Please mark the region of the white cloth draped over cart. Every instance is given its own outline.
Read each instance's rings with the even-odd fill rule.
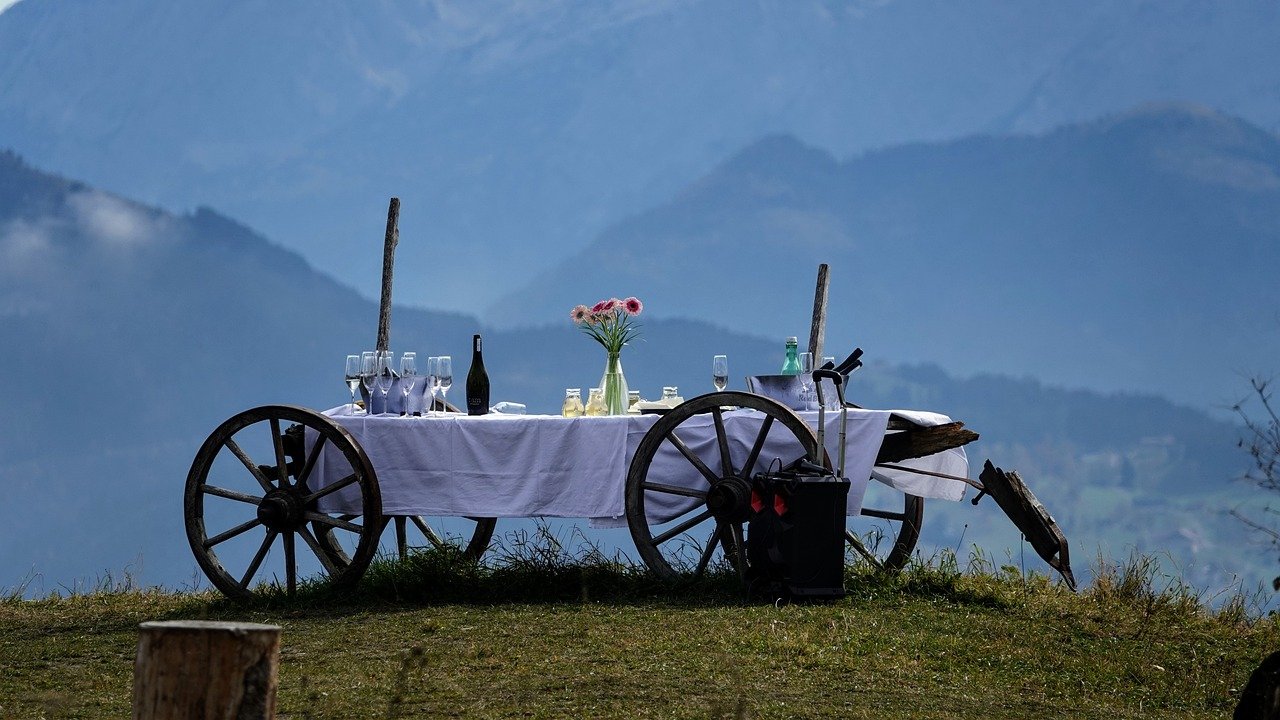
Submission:
[[[367,454],[377,474],[384,514],[489,517],[558,517],[591,518],[599,526],[625,525],[625,484],[630,461],[644,436],[660,417],[656,415],[568,418],[554,416],[492,414],[475,417],[453,413],[421,417],[351,415],[347,405],[325,412],[348,431]],[[848,513],[857,514],[891,413],[927,426],[951,421],[945,415],[901,411],[849,410],[848,417],[845,475],[852,481]],[[706,488],[699,472],[667,441],[653,459],[645,479],[678,486]],[[906,492],[932,498],[961,499],[965,486],[962,482],[896,471],[876,470],[878,479]],[[749,454],[766,416],[753,410],[732,410],[722,414],[732,459],[740,463]],[[680,439],[715,472],[720,466],[712,415],[690,417],[677,428]],[[764,471],[771,463],[785,465],[803,454],[790,430],[774,422],[754,471]],[[900,464],[967,478],[968,462],[962,448]],[[321,489],[350,472],[340,453],[327,445],[313,472],[312,488]],[[689,498],[649,492],[645,507],[652,520],[667,518],[688,508]],[[359,512],[358,493],[353,485],[320,499],[324,512]],[[826,446],[833,463],[838,456],[840,413],[826,413]],[[800,413],[812,427],[817,425],[817,413]],[[308,430],[307,448],[315,442],[315,433]]]

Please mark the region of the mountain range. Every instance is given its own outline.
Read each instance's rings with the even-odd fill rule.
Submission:
[[[667,202],[612,226],[584,249],[497,303],[487,317],[498,323],[515,306],[531,317],[553,317],[582,299],[620,288],[643,288],[656,315],[712,317],[727,328],[780,338],[806,332],[817,263],[831,264],[830,337],[841,348],[858,344],[896,362],[933,362],[961,375],[980,373],[1025,374],[1068,387],[1155,393],[1207,409],[1229,407],[1241,391],[1242,375],[1274,370],[1280,351],[1280,285],[1280,136],[1198,106],[1155,105],[1034,136],[986,136],[884,149],[841,161],[788,135],[765,138],[741,151]]]
[[[742,147],[768,134],[788,135],[835,157],[981,134],[1040,133],[1154,101],[1177,100],[1203,104],[1274,133],[1280,124],[1280,9],[1270,0],[1210,4],[1188,0],[1092,0],[1062,4],[922,0],[614,1],[487,2],[291,0],[148,1],[25,0],[0,14],[0,141],[32,161],[147,203],[177,209],[212,206],[247,223],[368,297],[377,297],[378,258],[365,239],[377,237],[387,196],[404,200],[402,263],[436,279],[399,296],[407,303],[474,313],[584,247],[614,223],[665,201]],[[506,308],[507,321],[535,325],[543,319]],[[888,261],[868,254],[859,264],[884,267]]]
[[[0,515],[0,586],[13,587],[30,578],[29,593],[74,589],[125,572],[142,582],[191,587],[201,583],[182,531],[182,487],[188,465],[206,434],[230,415],[256,405],[281,402],[323,408],[346,401],[338,370],[342,356],[374,344],[376,305],[242,224],[206,207],[180,216],[35,169],[13,153],[0,154],[0,348],[0,370],[17,381],[8,388],[10,415],[0,436],[0,482],[7,498]],[[1234,425],[1150,395],[1106,395],[1048,387],[1037,381],[988,375],[957,379],[935,365],[898,366],[873,358],[854,378],[854,399],[867,406],[927,408],[950,414],[983,434],[969,454],[1020,470],[1069,533],[1078,557],[1122,554],[1131,548],[1168,554],[1189,580],[1216,587],[1231,577],[1269,578],[1268,553],[1243,551],[1249,535],[1226,511],[1259,497],[1229,480],[1245,468]],[[453,354],[463,368],[471,333],[484,332],[494,398],[526,402],[532,412],[554,412],[566,386],[593,385],[604,365],[599,349],[564,320],[545,328],[493,329],[471,316],[397,306],[392,322],[392,349]],[[781,344],[704,320],[646,318],[643,341],[625,351],[625,365],[631,385],[652,397],[662,385],[677,384],[688,397],[710,388],[707,364],[712,353],[729,354],[734,388],[742,375],[770,372],[780,360]],[[936,502],[927,505],[924,549],[975,545],[998,559],[1017,550],[1020,539],[994,507]],[[396,278],[398,288],[422,280],[410,274]]]

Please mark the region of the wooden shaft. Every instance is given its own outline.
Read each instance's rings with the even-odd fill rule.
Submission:
[[[819,265],[817,279],[813,309],[811,329],[808,346],[808,350],[811,354],[815,368],[820,367],[824,343],[825,329],[828,303],[827,296],[829,284],[828,270],[829,266],[824,263]]]
[[[274,717],[279,660],[280,627],[250,623],[203,621],[142,622],[134,671],[133,716],[135,720],[186,720],[193,717],[211,720],[267,720]]]
[[[390,200],[385,234],[380,304],[376,350],[385,351],[389,349],[389,339],[392,293],[392,283],[395,248],[398,243],[398,218],[401,201],[393,196]]]

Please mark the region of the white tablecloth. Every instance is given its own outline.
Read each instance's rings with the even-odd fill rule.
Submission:
[[[351,415],[345,405],[325,413],[349,431],[367,454],[378,476],[384,514],[492,517],[560,517],[591,518],[599,525],[623,525],[626,474],[635,450],[659,416],[652,415],[593,418],[492,414],[476,417],[450,413],[426,417]],[[892,411],[851,410],[848,419],[845,474],[852,481],[848,511],[857,513]],[[645,477],[668,484],[689,487],[706,486],[697,471],[669,442],[663,444]],[[951,499],[962,498],[965,485],[960,482],[894,471],[877,471],[877,479],[914,494]],[[756,439],[765,415],[747,409],[723,413],[732,458],[741,463]],[[714,471],[720,466],[712,415],[690,417],[678,429],[679,437]],[[787,429],[775,421],[756,466],[757,473],[776,459],[783,466],[801,455],[801,448]],[[963,449],[901,464],[963,476],[969,471]],[[314,472],[314,487],[321,488],[349,472],[339,453],[328,445]],[[688,498],[648,492],[645,506],[652,520],[674,515],[688,508]],[[355,513],[360,508],[354,486],[322,498],[322,511]],[[833,462],[838,457],[839,413],[827,413],[826,445]],[[926,426],[950,421],[943,415],[894,411]],[[813,426],[818,413],[800,413]]]

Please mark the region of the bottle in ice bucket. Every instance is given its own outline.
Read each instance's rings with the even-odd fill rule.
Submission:
[[[801,371],[798,356],[798,339],[793,336],[786,339],[786,357],[780,374],[785,375],[799,375]]]
[[[568,388],[562,408],[562,415],[565,417],[581,417],[584,413],[584,409],[580,395],[580,389],[576,388]]]
[[[589,392],[589,399],[585,409],[585,415],[591,417],[605,416],[608,415],[608,408],[605,402],[603,392],[601,388],[591,388]]]

